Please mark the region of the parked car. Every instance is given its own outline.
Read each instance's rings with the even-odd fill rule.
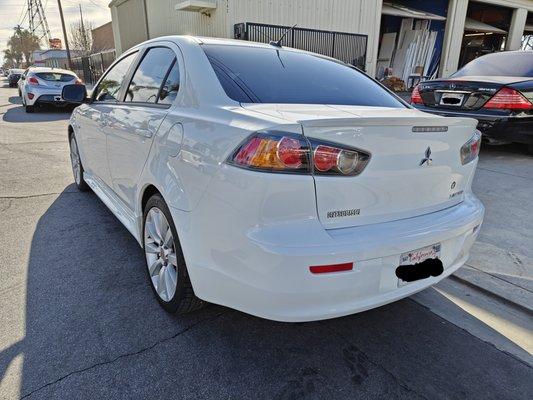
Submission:
[[[66,85],[71,84],[81,84],[82,82],[74,72],[68,70],[62,69],[43,67],[31,67],[23,73],[18,84],[19,90],[19,94],[22,99],[22,103],[28,113],[34,112],[36,106],[44,104],[51,104],[57,106],[64,106],[67,104],[61,97],[62,88]]]
[[[440,117],[417,111],[356,68],[320,55],[274,45],[220,39],[173,36],[146,41],[124,53],[101,78],[88,99],[82,85],[65,85],[62,96],[68,101],[83,103],[72,112],[68,132],[75,184],[81,191],[91,188],[130,231],[144,250],[150,284],[160,304],[169,312],[194,311],[206,301],[231,307],[257,316],[282,321],[304,321],[324,319],[362,311],[403,298],[438,282],[464,265],[483,218],[484,208],[471,189],[481,139],[474,119]],[[128,274],[129,265],[110,265],[118,274]]]
[[[450,77],[424,82],[414,89],[411,98],[411,103],[420,110],[446,116],[472,117],[478,120],[478,129],[483,132],[483,137],[490,143],[496,144],[514,142],[528,145],[529,151],[533,153],[533,51],[510,51],[485,55],[470,62]]]
[[[16,87],[19,80],[23,72],[23,70],[21,69],[10,69],[8,75],[7,75],[9,86],[10,87]]]

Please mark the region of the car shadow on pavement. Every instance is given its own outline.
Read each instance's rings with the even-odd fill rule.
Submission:
[[[68,120],[72,112],[72,108],[64,107],[60,108],[56,108],[48,106],[36,109],[34,113],[26,113],[24,107],[20,106],[18,107],[13,107],[8,109],[2,117],[3,121],[13,123],[47,122],[63,120]]]
[[[20,389],[21,398],[32,394],[39,398],[210,398],[401,398],[405,399],[426,398],[526,398],[532,389],[530,369],[509,355],[470,335],[409,299],[356,315],[321,322],[288,324],[265,320],[219,306],[211,305],[197,312],[181,316],[168,315],[159,307],[149,287],[143,253],[135,240],[94,194],[77,192],[71,184],[55,200],[40,218],[33,234],[27,271],[25,338],[0,352],[0,381],[14,358],[23,355]]]
[[[13,104],[22,105],[22,100],[20,96],[12,96],[8,98],[9,103]]]

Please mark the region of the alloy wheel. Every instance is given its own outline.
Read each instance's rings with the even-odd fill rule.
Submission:
[[[71,164],[75,181],[77,185],[80,185],[81,179],[81,165],[76,140],[73,138],[71,138],[70,147],[70,152]]]
[[[149,274],[156,292],[163,301],[168,302],[174,297],[176,291],[178,276],[178,269],[173,236],[170,226],[165,216],[161,210],[154,206],[148,211],[145,222],[144,229],[144,246],[148,269]]]

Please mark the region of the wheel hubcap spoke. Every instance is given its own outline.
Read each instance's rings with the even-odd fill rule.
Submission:
[[[170,253],[168,256],[168,260],[170,264],[177,268],[177,258],[175,253]]]

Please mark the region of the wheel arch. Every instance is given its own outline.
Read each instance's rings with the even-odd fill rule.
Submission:
[[[153,195],[158,194],[164,199],[163,195],[161,192],[155,185],[151,184],[147,184],[141,192],[140,201],[140,209],[141,213],[144,213],[144,210],[146,205],[148,201]]]

